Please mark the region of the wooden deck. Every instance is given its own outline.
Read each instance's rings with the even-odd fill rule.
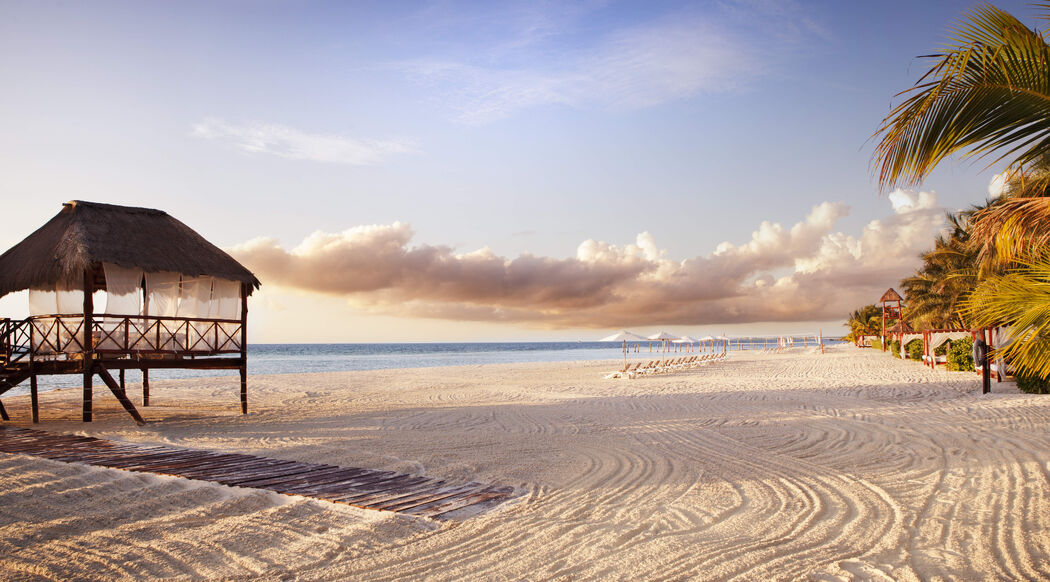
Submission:
[[[269,490],[284,494],[304,496],[363,508],[396,512],[438,519],[451,519],[454,512],[468,508],[481,510],[494,506],[513,497],[514,489],[508,486],[492,486],[474,482],[456,484],[433,478],[384,471],[282,460],[249,455],[117,442],[102,439],[5,426],[0,426],[0,452],[30,455],[54,460],[201,480],[225,485]]]

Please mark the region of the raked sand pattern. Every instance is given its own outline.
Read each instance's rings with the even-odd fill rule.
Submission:
[[[234,382],[192,380],[157,383],[144,416],[162,421],[136,428],[110,396],[96,399],[98,421],[89,426],[76,422],[78,390],[66,390],[42,395],[42,428],[129,441],[168,444],[513,485],[523,494],[495,510],[452,522],[437,522],[246,489],[0,454],[0,578],[19,580],[198,578],[214,579],[657,580],[919,580],[1050,579],[1050,398],[1019,394],[1011,383],[993,385],[993,394],[980,395],[976,375],[935,370],[847,346],[822,354],[800,349],[773,355],[734,353],[728,361],[677,374],[630,380],[601,380],[612,363],[532,364],[250,378],[251,415],[237,415]],[[4,403],[24,421],[27,403],[13,397]]]

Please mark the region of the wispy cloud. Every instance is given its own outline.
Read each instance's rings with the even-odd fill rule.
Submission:
[[[317,232],[289,251],[275,240],[260,238],[231,249],[231,253],[271,284],[346,297],[361,309],[387,314],[445,319],[520,322],[551,327],[602,327],[827,320],[839,318],[858,305],[870,302],[918,266],[918,254],[929,246],[945,219],[933,193],[897,192],[890,216],[869,222],[857,235],[834,230],[835,223],[849,212],[844,204],[826,202],[813,207],[804,218],[791,227],[764,221],[745,244],[723,243],[709,254],[681,260],[671,259],[650,233],[640,233],[633,243],[622,246],[595,240],[583,241],[572,258],[543,257],[527,254],[512,258],[497,256],[488,249],[459,254],[447,246],[413,244],[414,230],[405,223],[356,227],[340,233]]]
[[[214,118],[208,118],[192,125],[191,136],[228,143],[243,151],[254,154],[266,154],[288,159],[352,165],[371,165],[379,163],[393,155],[413,152],[417,149],[413,143],[399,140],[358,139],[345,136],[307,133],[284,125],[256,121],[237,124]]]
[[[423,58],[401,64],[405,71],[419,80],[443,91],[463,122],[487,123],[522,110],[545,105],[595,106],[611,110],[631,110],[644,108],[708,93],[731,91],[747,84],[767,70],[786,47],[819,35],[814,25],[792,6],[747,2],[727,2],[703,13],[673,13],[643,24],[573,35],[571,31],[521,37],[480,52],[478,58]],[[768,26],[771,19],[776,21],[776,27]]]

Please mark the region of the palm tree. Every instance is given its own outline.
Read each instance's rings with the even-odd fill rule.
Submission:
[[[970,245],[970,225],[973,214],[982,210],[979,206],[966,210],[946,215],[950,228],[948,233],[937,237],[934,249],[922,255],[923,265],[914,275],[901,281],[901,286],[904,291],[908,307],[905,313],[909,324],[916,329],[966,328],[967,318],[963,310],[963,301],[974,289],[977,284],[976,253]]]
[[[954,31],[944,51],[930,56],[935,63],[914,87],[898,95],[906,97],[883,121],[875,135],[881,137],[874,154],[881,188],[919,184],[943,159],[956,154],[977,158],[995,157],[991,163],[1010,160],[1009,170],[1021,185],[1008,199],[973,214],[972,244],[985,267],[976,289],[962,306],[978,325],[1011,324],[1014,335],[1011,343],[1003,352],[1018,369],[1050,379],[1050,328],[1040,324],[1047,297],[1046,285],[1050,282],[1050,254],[1043,252],[1050,240],[1050,199],[1043,197],[1050,189],[1050,172],[1045,171],[1050,150],[1050,46],[1039,31],[1027,28],[1014,16],[986,3],[972,10]],[[1041,21],[1050,21],[1050,3],[1039,4]],[[914,290],[928,292],[916,280]]]
[[[847,336],[848,341],[857,342],[862,336],[871,335],[879,335],[881,328],[881,318],[882,310],[877,306],[872,304],[853,311],[849,316],[847,320],[846,325],[850,328],[850,332]]]

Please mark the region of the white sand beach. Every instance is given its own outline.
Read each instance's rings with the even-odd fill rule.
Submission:
[[[155,382],[145,417],[153,423],[137,428],[103,387],[97,388],[95,423],[79,423],[79,389],[42,394],[40,428],[135,442],[158,443],[514,485],[522,496],[496,509],[457,521],[441,522],[253,490],[0,453],[0,578],[15,580],[123,579],[410,580],[723,580],[951,580],[1050,579],[1050,397],[1019,394],[1012,383],[993,384],[993,394],[981,395],[976,375],[936,370],[850,346],[822,354],[800,349],[781,354],[733,353],[728,361],[689,371],[635,380],[602,380],[614,363],[526,364],[250,377],[250,415],[239,415],[235,379]],[[4,399],[18,426],[29,426],[26,397]]]

